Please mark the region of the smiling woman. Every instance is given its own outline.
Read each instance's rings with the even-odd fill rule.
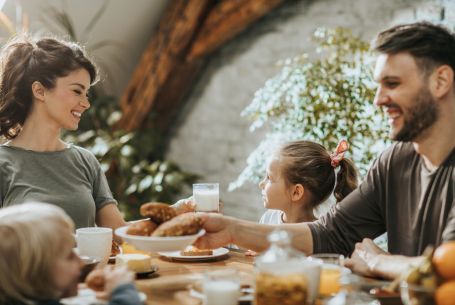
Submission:
[[[15,38],[3,47],[0,57],[1,62],[0,87],[0,135],[10,140],[0,147],[0,208],[30,201],[40,201],[52,203],[64,209],[79,228],[96,225],[114,228],[124,225],[124,221],[120,213],[98,162],[92,153],[82,148],[63,141],[60,136],[62,130],[77,130],[82,114],[91,106],[87,98],[89,89],[97,80],[97,69],[78,44],[51,38],[34,39],[22,36]]]

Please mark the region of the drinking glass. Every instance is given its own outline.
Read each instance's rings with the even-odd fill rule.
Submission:
[[[340,290],[340,277],[342,273],[343,269],[344,256],[339,254],[329,253],[318,254],[312,255],[312,257],[321,260],[323,264],[320,277],[319,295],[324,296],[330,296],[336,293]]]
[[[209,271],[204,274],[203,283],[204,300],[203,305],[237,305],[240,294],[240,278],[237,271],[234,269],[218,269],[220,270]]]
[[[200,183],[198,184],[193,184],[193,199],[196,206],[196,211],[211,212],[219,212],[219,183]]]

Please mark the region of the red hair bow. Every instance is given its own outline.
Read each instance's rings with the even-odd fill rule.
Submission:
[[[331,166],[335,168],[339,166],[339,162],[344,158],[344,153],[348,150],[349,146],[347,141],[345,140],[341,140],[338,144],[336,148],[335,152],[330,155],[331,161]]]

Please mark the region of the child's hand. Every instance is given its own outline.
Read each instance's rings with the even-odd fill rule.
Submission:
[[[195,212],[196,210],[196,205],[193,201],[193,200],[192,196],[189,197],[178,201],[174,204],[170,206],[175,209],[178,215],[185,213],[191,212]]]
[[[136,276],[132,272],[128,270],[126,266],[114,268],[113,266],[107,266],[103,269],[105,277],[105,287],[104,291],[96,293],[98,299],[109,299],[113,290],[120,285],[133,282]]]

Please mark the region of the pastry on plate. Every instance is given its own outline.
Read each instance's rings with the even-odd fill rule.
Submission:
[[[150,218],[154,223],[159,224],[163,223],[175,217],[177,214],[174,208],[170,207],[168,204],[156,202],[150,202],[141,205],[140,209],[140,213],[142,216]]]
[[[119,244],[114,240],[112,240],[111,252],[110,256],[115,256],[121,253],[121,250]]]
[[[202,227],[202,221],[200,217],[195,213],[185,213],[175,217],[168,221],[162,224],[153,232],[152,236],[158,237],[181,236],[188,235],[192,235],[198,233]]]
[[[152,221],[148,219],[144,220],[141,220],[130,224],[127,229],[126,234],[132,235],[145,236],[150,236],[157,227],[157,225]]]
[[[213,255],[213,250],[209,249],[200,249],[191,245],[184,250],[179,253],[183,256],[206,256]]]

